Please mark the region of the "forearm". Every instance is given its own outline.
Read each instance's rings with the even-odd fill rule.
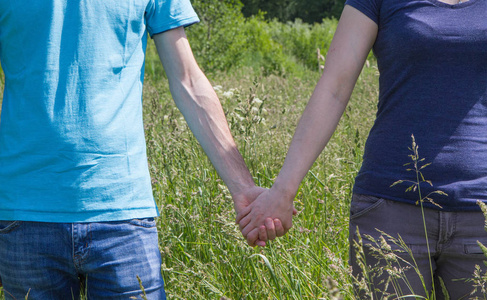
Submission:
[[[282,169],[275,183],[275,188],[293,197],[298,189],[299,185],[311,167],[330,139],[340,119],[352,93],[355,83],[361,71],[367,56],[376,38],[378,27],[374,22],[353,7],[345,6],[327,55],[323,74],[300,120]]]
[[[255,187],[251,174],[237,148],[229,129],[221,104],[210,83],[196,63],[183,28],[177,28],[154,36],[154,40],[162,63],[167,74],[172,95],[177,106],[184,116],[191,130],[199,142],[220,176],[228,187],[233,196],[250,187]]]
[[[341,97],[329,90],[323,82],[327,79],[322,76],[299,122],[294,135],[283,166],[277,178],[273,187],[285,194],[289,198],[293,199],[298,189],[301,182],[332,136],[347,104],[349,96],[348,94]]]
[[[218,98],[209,82],[202,72],[198,69],[186,80],[170,82],[171,91],[175,99],[176,104],[184,116],[191,130],[199,142],[215,168],[233,195],[237,194],[243,189],[251,187],[255,185],[251,175],[238,149],[229,129],[224,113]]]
[[[282,169],[270,191],[262,195],[245,210],[236,216],[243,234],[247,239],[249,245],[253,245],[258,236],[261,240],[265,240],[266,236],[274,237],[271,221],[277,218],[281,221],[285,232],[292,226],[292,203],[301,182],[330,139],[348,102],[354,86],[367,56],[375,40],[377,32],[377,24],[356,9],[350,6],[345,6],[344,10],[328,52],[322,76],[300,120],[292,141]],[[266,222],[270,219],[269,226]]]

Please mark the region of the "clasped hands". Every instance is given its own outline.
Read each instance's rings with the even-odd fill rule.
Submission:
[[[292,226],[292,217],[297,213],[293,205],[294,195],[289,195],[275,188],[267,189],[254,186],[236,195],[233,195],[236,214],[237,212],[236,221],[240,229],[249,246],[265,246],[267,241],[272,240],[287,233]]]

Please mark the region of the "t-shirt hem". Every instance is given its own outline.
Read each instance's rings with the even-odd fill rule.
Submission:
[[[156,217],[160,216],[156,208],[140,208],[142,209],[95,212],[72,212],[68,213],[62,212],[47,212],[17,211],[0,211],[0,220],[7,221],[47,222],[52,223],[78,223],[101,222],[121,221],[126,220],[146,218]]]

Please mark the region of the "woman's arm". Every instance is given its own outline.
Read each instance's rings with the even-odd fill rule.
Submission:
[[[297,127],[283,166],[271,190],[263,193],[252,204],[237,215],[237,220],[249,244],[253,246],[259,235],[259,230],[261,238],[267,236],[272,237],[276,235],[272,229],[265,231],[264,222],[268,223],[273,219],[280,219],[284,228],[284,232],[277,232],[277,236],[283,235],[292,225],[292,214],[290,209],[293,205],[293,201],[301,182],[333,134],[348,102],[357,79],[376,38],[378,30],[377,24],[358,10],[347,5],[344,9],[327,55],[323,73],[306,107]]]

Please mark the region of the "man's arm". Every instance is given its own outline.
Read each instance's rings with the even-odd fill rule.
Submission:
[[[199,142],[220,176],[227,186],[234,200],[235,209],[237,214],[251,203],[264,189],[256,187],[252,177],[242,157],[238,150],[230,131],[226,118],[218,98],[210,83],[197,64],[194,57],[183,28],[179,27],[175,29],[158,34],[153,37],[161,61],[168,77],[171,94],[177,106],[185,118],[191,130]],[[259,245],[264,246],[266,241],[259,241]]]
[[[240,212],[237,217],[240,227],[249,244],[254,244],[258,237],[263,238],[274,234],[273,230],[265,229],[262,225],[266,225],[270,218],[279,218],[286,232],[292,225],[292,216],[290,208],[301,182],[331,137],[348,102],[357,79],[362,69],[368,54],[376,38],[378,27],[376,23],[356,9],[350,6],[346,6],[343,12],[326,58],[325,66],[322,76],[315,89],[297,127],[282,169],[272,188],[259,196],[250,206]]]

